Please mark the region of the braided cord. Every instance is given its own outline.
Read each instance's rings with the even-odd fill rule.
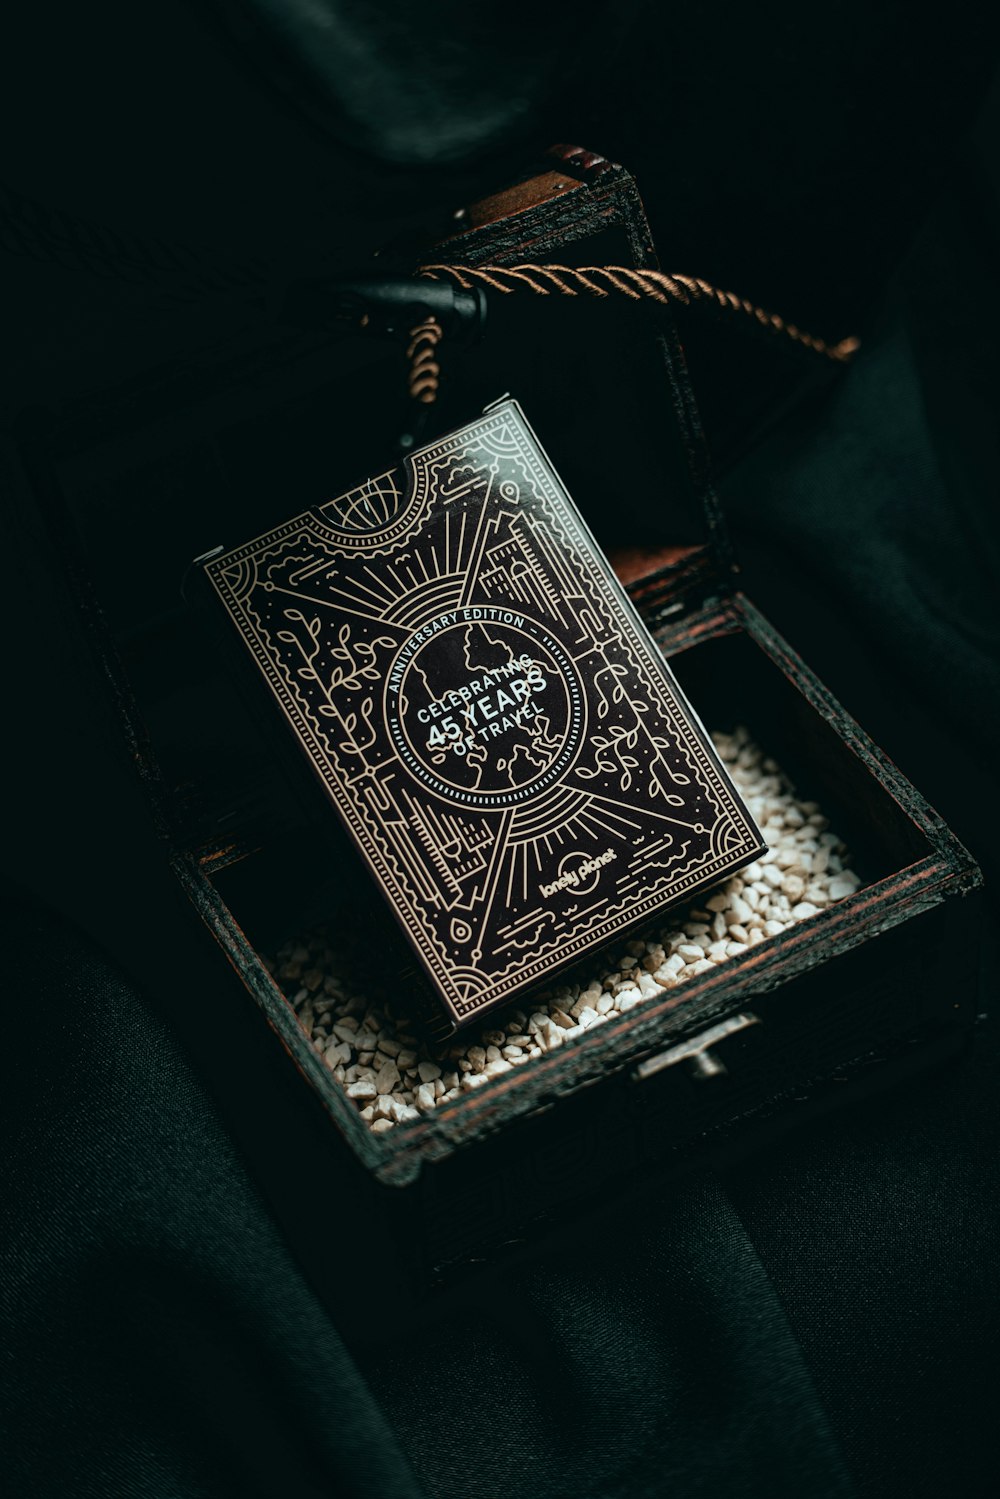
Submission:
[[[443,335],[442,327],[432,315],[411,330],[406,355],[409,365],[409,395],[413,400],[426,405],[433,404],[436,399],[440,381],[440,366],[436,359],[436,351]]]
[[[769,332],[786,337],[801,346],[835,362],[847,363],[860,346],[857,337],[848,337],[832,344],[731,292],[720,290],[702,279],[652,270],[613,266],[566,267],[559,264],[469,267],[438,263],[421,266],[420,275],[437,280],[450,279],[465,290],[478,285],[502,294],[526,291],[545,296],[555,294],[570,296],[586,295],[602,298],[617,294],[638,302],[648,299],[661,305],[710,306],[726,314],[738,314]]]

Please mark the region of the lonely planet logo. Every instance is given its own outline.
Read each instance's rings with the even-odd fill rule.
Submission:
[[[539,893],[544,897],[550,897],[568,889],[581,894],[589,892],[596,885],[602,868],[617,858],[616,851],[609,848],[602,854],[590,857],[578,852],[567,854],[560,863],[558,876],[551,882],[538,885]]]

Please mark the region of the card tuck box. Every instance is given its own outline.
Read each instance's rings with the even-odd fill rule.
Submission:
[[[606,317],[599,327],[573,299],[504,298],[492,305],[482,350],[454,357],[442,386],[438,433],[471,427],[483,447],[469,467],[447,437],[425,447],[410,486],[393,477],[391,405],[400,384],[399,352],[327,335],[222,339],[128,391],[56,413],[22,441],[19,461],[63,551],[149,793],[169,863],[209,936],[225,953],[289,1057],[287,1104],[321,1134],[335,1191],[310,1190],[316,1284],[323,1284],[323,1234],[341,1232],[346,1191],[365,1256],[389,1255],[393,1274],[419,1285],[504,1248],[539,1218],[644,1181],[721,1140],[749,1139],[955,1049],[976,1012],[978,869],[951,831],[740,591],[680,347],[671,323]],[[827,815],[851,848],[859,888],[802,921],[419,1118],[374,1133],[317,1051],[273,972],[276,950],[345,906],[361,941],[374,930],[360,895],[361,849],[377,877],[425,894],[427,920],[416,942],[458,1016],[479,998],[478,948],[519,979],[586,928],[587,914],[553,893],[580,854],[617,855],[588,872],[598,926],[623,871],[638,902],[661,876],[655,857],[737,861],[754,841],[703,742],[629,633],[634,608],[700,720],[713,730],[743,725]],[[413,261],[657,265],[636,187],[624,170],[576,148],[560,148],[512,188],[472,206]],[[179,581],[193,556],[255,536],[265,539],[209,564],[221,626],[257,676],[270,674],[282,735],[314,735],[314,776],[336,757],[342,773],[324,794],[366,827],[333,848],[326,816],[309,815],[195,611],[180,602]],[[533,474],[525,508],[479,512],[483,527],[462,533],[462,486],[496,462],[496,485],[523,484],[530,458],[516,406],[478,416],[501,391],[514,391],[631,600],[627,608],[593,568],[586,534],[549,551],[533,505],[554,503],[551,474]],[[529,709],[540,734],[477,735],[460,757],[449,746],[469,725],[452,710],[464,684],[478,704],[474,727]],[[627,721],[616,683],[649,708],[634,747],[599,766],[587,741]],[[628,870],[618,819],[636,817],[647,835],[657,812],[665,832],[658,851],[647,840]],[[157,517],[158,544],[133,568],[132,517],[138,502]],[[430,547],[416,546],[428,483],[449,493]],[[325,574],[342,594],[342,618],[310,600],[310,578]],[[391,965],[382,977],[398,1007],[411,1003],[413,975]],[[396,546],[359,567],[373,527]],[[250,660],[264,629],[274,634],[268,654]],[[331,501],[367,473],[384,477]]]
[[[516,402],[508,398],[478,420],[440,439],[392,470],[203,563],[205,573],[279,711],[420,959],[453,1029],[555,975],[582,955],[627,935],[663,908],[739,869],[764,850],[759,834],[659,652],[565,491]]]

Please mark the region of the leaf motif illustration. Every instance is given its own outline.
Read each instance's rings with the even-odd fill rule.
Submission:
[[[598,769],[579,768],[576,773],[578,777],[586,780],[596,778],[599,773]]]
[[[319,711],[324,717],[333,718],[337,716],[336,710],[332,705],[326,704],[319,704]]]
[[[353,734],[357,724],[357,717],[355,713],[351,711],[344,720],[344,725],[348,734]]]
[[[350,625],[345,621],[341,626],[338,635],[339,642],[342,646],[346,646],[350,638]]]
[[[624,767],[635,768],[638,764],[638,760],[634,757],[630,756],[621,756],[621,762]]]
[[[309,680],[319,680],[318,676],[315,670],[312,666],[304,666],[299,668],[297,674],[302,678]]]
[[[288,630],[281,630],[277,632],[277,638],[281,641],[285,643],[293,644],[297,643],[297,638],[295,634]]]
[[[331,673],[330,680],[330,690],[332,691],[341,685],[344,679],[344,675],[340,668],[335,667]]]
[[[300,610],[296,608],[287,608],[283,611],[286,618],[298,622],[305,623],[304,616]]]
[[[620,789],[624,792],[630,788],[632,781],[632,776],[630,771],[625,771],[620,783]]]
[[[321,629],[321,622],[319,617],[315,617],[309,621],[308,629],[311,636],[315,641],[319,637]]]
[[[362,669],[360,675],[368,679],[373,680],[378,678],[380,674],[377,668],[373,666],[368,666],[363,668]]]

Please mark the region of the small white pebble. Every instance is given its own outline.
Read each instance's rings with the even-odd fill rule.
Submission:
[[[376,1090],[378,1094],[386,1094],[391,1092],[401,1079],[397,1064],[393,1061],[387,1061],[378,1070],[375,1081]]]
[[[731,898],[729,908],[736,922],[743,924],[749,921],[753,913],[752,908],[739,896],[735,895]]]
[[[553,1050],[562,1045],[566,1032],[560,1027],[550,1021],[545,1029],[539,1032],[539,1040],[547,1050]]]

